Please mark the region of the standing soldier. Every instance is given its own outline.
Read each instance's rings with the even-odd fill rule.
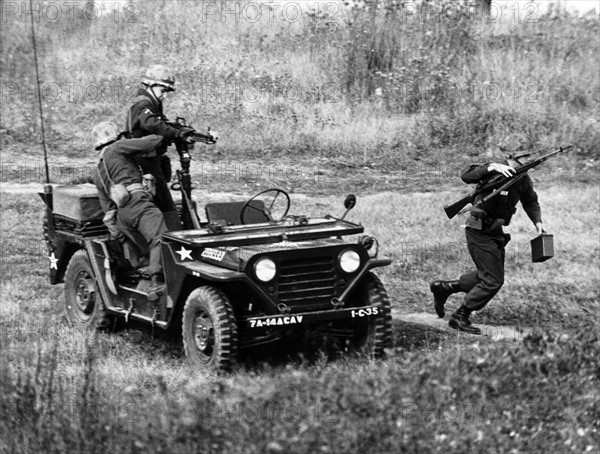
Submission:
[[[138,158],[138,162],[144,173],[154,175],[156,187],[155,203],[163,213],[168,230],[181,230],[181,224],[168,186],[171,176],[170,159],[165,155],[168,142],[185,136],[187,131],[169,125],[163,113],[163,101],[166,97],[168,92],[175,91],[175,80],[170,70],[163,65],[155,65],[148,69],[142,82],[143,87],[139,88],[136,101],[128,112],[127,121],[127,128],[132,138],[138,138],[153,134],[159,135],[166,139],[164,144],[155,157],[149,158]]]
[[[511,236],[503,232],[502,227],[508,226],[519,201],[539,233],[543,233],[540,205],[530,177],[526,176],[482,205],[472,208],[465,230],[468,250],[477,270],[461,275],[457,281],[433,281],[429,286],[433,294],[435,311],[440,318],[445,316],[444,306],[448,297],[453,293],[466,292],[464,302],[452,316],[449,322],[450,327],[473,334],[481,334],[481,330],[470,323],[469,316],[472,312],[480,310],[497,294],[504,282],[504,270],[505,248]],[[515,169],[507,162],[470,166],[462,175],[462,180],[468,184],[478,183],[489,178],[495,174],[501,174],[508,178],[515,174]],[[475,204],[487,195],[482,194],[475,200]]]

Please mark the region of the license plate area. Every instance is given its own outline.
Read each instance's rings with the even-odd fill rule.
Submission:
[[[368,306],[319,311],[290,314],[281,314],[246,318],[242,320],[248,328],[255,328],[276,327],[291,326],[301,324],[343,319],[372,317],[380,315],[380,307],[375,306]]]

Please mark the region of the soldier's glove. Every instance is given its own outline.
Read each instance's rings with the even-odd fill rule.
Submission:
[[[182,138],[186,138],[191,134],[195,132],[195,130],[194,129],[190,127],[184,126],[179,129],[179,132],[178,137]]]
[[[152,196],[156,196],[156,181],[155,177],[151,174],[144,174],[142,178],[142,184],[144,188],[144,191]]]
[[[209,127],[207,134],[209,138],[209,139],[212,143],[216,143],[218,140],[219,136],[218,132],[214,131],[211,131]]]
[[[491,163],[488,167],[488,172],[496,171],[497,172],[508,178],[514,175],[515,173],[515,169],[511,166],[503,164],[497,163]]]

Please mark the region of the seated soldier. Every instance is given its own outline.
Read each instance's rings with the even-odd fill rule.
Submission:
[[[104,220],[112,234],[116,233],[115,229],[116,219],[128,229],[139,232],[149,245],[149,265],[148,270],[151,277],[153,289],[149,292],[157,298],[164,289],[160,246],[160,236],[167,231],[163,215],[152,200],[152,196],[146,191],[142,182],[142,175],[136,161],[139,156],[152,157],[162,144],[163,136],[151,135],[135,139],[122,139],[116,124],[109,122],[104,122],[95,126],[92,131],[95,149],[102,150],[96,180],[101,204],[106,214]]]

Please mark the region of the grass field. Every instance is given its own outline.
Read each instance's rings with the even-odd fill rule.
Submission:
[[[533,334],[514,342],[496,343],[418,324],[394,322],[395,347],[382,362],[317,352],[312,342],[305,350],[263,349],[243,358],[237,370],[221,377],[197,372],[187,366],[179,344],[170,337],[138,326],[121,327],[109,334],[90,335],[68,326],[62,315],[62,287],[47,284],[47,261],[38,220],[41,203],[34,195],[2,194],[2,409],[3,451],[8,452],[188,452],[458,452],[593,452],[598,450],[599,372],[599,255],[597,213],[587,207],[599,198],[598,187],[568,184],[540,189],[547,227],[556,235],[557,257],[543,264],[530,264],[527,242],[535,234],[521,211],[512,225],[513,243],[507,250],[507,285],[488,307],[474,318],[475,322],[533,329]],[[379,238],[384,253],[394,259],[394,264],[378,273],[388,289],[394,309],[404,312],[433,312],[427,282],[435,276],[453,277],[470,266],[458,222],[444,220],[438,197],[453,197],[451,191],[438,195],[428,193],[371,195],[360,199],[350,219],[369,221],[367,229]],[[295,197],[296,213],[339,211],[341,201],[332,197]]]
[[[332,353],[313,338],[303,349],[266,348],[244,356],[232,374],[212,375],[189,369],[176,338],[133,324],[95,335],[70,327],[63,317],[63,288],[48,284],[48,259],[41,233],[41,200],[29,190],[45,180],[35,89],[29,18],[22,10],[27,3],[1,1],[0,54],[0,276],[0,453],[352,453],[525,453],[600,452],[600,193],[598,176],[600,152],[598,15],[577,16],[552,9],[538,12],[535,2],[511,1],[498,10],[499,20],[487,21],[470,10],[428,1],[412,15],[404,2],[377,0],[353,8],[338,2],[282,2],[255,21],[253,1],[228,2],[241,10],[239,19],[222,11],[222,2],[147,0],[143,2],[95,2],[98,21],[82,15],[88,2],[36,2],[40,16],[36,24],[51,180],[66,184],[93,171],[97,158],[90,148],[89,130],[97,122],[110,119],[121,125],[145,66],[162,62],[175,70],[178,91],[166,101],[167,116],[186,115],[197,127],[211,126],[222,134],[217,147],[196,149],[192,166],[198,201],[241,199],[274,185],[292,192],[295,214],[341,214],[344,193],[356,192],[359,204],[348,216],[380,240],[381,252],[394,260],[392,266],[377,271],[389,293],[395,313],[434,313],[427,283],[434,278],[453,278],[470,267],[460,220],[448,221],[440,207],[466,190],[457,177],[466,163],[497,158],[499,150],[540,152],[571,143],[575,149],[532,172],[541,201],[545,226],[555,236],[556,256],[543,264],[531,264],[529,242],[536,234],[521,209],[514,218],[507,253],[505,286],[484,311],[473,316],[474,322],[532,331],[513,342],[463,336],[449,330],[394,319],[395,347],[378,362]]]
[[[98,121],[110,119],[124,126],[126,108],[131,102],[146,66],[160,62],[175,70],[178,90],[166,103],[167,116],[184,115],[198,127],[210,126],[221,133],[223,156],[235,159],[316,158],[397,170],[399,162],[416,160],[431,163],[467,160],[484,149],[529,150],[536,151],[564,143],[574,143],[578,156],[597,159],[600,140],[597,115],[599,83],[597,75],[598,21],[595,15],[581,17],[544,8],[535,10],[535,2],[497,3],[502,7],[490,21],[453,1],[446,10],[440,2],[426,2],[411,14],[403,3],[390,0],[370,0],[365,7],[345,7],[343,2],[286,2],[252,13],[260,2],[234,1],[232,14],[218,2],[146,0],[142,3],[98,2],[93,17],[81,1],[74,6],[73,18],[64,10],[42,5],[36,10],[42,94],[51,154],[79,159],[90,144],[89,131]],[[23,147],[39,155],[39,138],[29,18],[20,4],[5,1],[0,58],[2,65],[1,141],[6,158],[19,158]],[[408,2],[411,9],[420,2]]]

